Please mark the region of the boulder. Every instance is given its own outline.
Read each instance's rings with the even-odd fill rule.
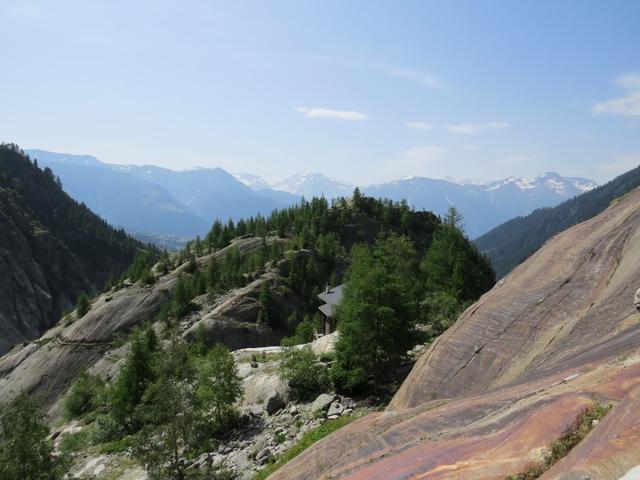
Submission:
[[[259,405],[270,415],[285,407],[289,401],[290,394],[290,390],[287,383],[283,381],[279,374],[275,364],[268,364],[259,369],[252,369],[252,373],[243,380],[244,393],[243,400],[243,406],[248,407]]]
[[[327,416],[330,417],[340,417],[345,410],[344,404],[343,406],[340,402],[334,401],[336,402],[331,403],[327,412]]]
[[[310,408],[311,412],[323,411],[327,409],[332,403],[335,400],[336,396],[335,394],[331,394],[323,393],[317,397],[311,405]]]

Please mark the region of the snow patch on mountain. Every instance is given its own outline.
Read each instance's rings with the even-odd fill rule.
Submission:
[[[351,196],[355,187],[350,183],[330,178],[320,173],[306,172],[297,173],[273,185],[274,189],[290,193],[307,197],[307,198],[323,196],[327,198],[334,198],[344,196]]]
[[[272,187],[262,178],[258,175],[253,174],[249,173],[236,173],[232,175],[239,181],[253,190],[257,190],[268,189]]]

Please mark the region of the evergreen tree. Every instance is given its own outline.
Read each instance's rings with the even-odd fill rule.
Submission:
[[[191,274],[195,273],[197,270],[197,264],[195,255],[191,252],[188,256],[188,261],[187,266],[186,266],[184,271]]]
[[[172,268],[171,262],[168,254],[166,250],[161,253],[158,264],[158,272],[163,275],[166,275]]]
[[[90,309],[90,304],[89,299],[86,293],[82,292],[78,297],[76,304],[77,317],[80,318],[87,314]]]
[[[171,310],[176,319],[180,319],[185,315],[193,310],[195,306],[192,301],[193,296],[193,292],[190,285],[183,278],[179,278],[176,285],[173,295]]]
[[[135,429],[136,422],[133,416],[135,409],[141,402],[147,388],[157,376],[154,367],[154,351],[150,349],[157,344],[155,333],[151,334],[152,328],[146,332],[135,331],[131,338],[131,346],[123,367],[109,392],[110,402],[110,413],[120,424],[130,429]]]
[[[4,442],[0,446],[0,479],[51,480],[62,479],[66,471],[68,464],[65,457],[54,457],[52,444],[47,438],[50,430],[45,422],[45,415],[32,398],[22,395],[15,400],[11,406],[4,413],[0,421]]]
[[[242,396],[243,391],[241,378],[239,376],[235,360],[227,348],[220,344],[216,344],[209,352],[198,369],[196,381],[196,395],[201,410],[205,412],[212,412],[214,419],[214,426],[218,429],[225,429],[236,419],[236,413],[234,406]]]
[[[265,281],[262,285],[259,298],[261,305],[258,316],[258,323],[265,323],[273,328],[279,326],[279,318],[277,310],[269,283]]]
[[[212,255],[209,261],[206,276],[207,284],[210,289],[215,290],[219,286],[220,278],[220,265],[216,257]]]
[[[432,243],[421,263],[421,270],[427,292],[446,292],[463,302],[474,301],[495,284],[495,276],[487,258],[481,254],[473,244],[467,240],[461,228],[462,218],[452,206],[442,224],[436,232]]]
[[[419,291],[415,281],[417,271],[415,250],[409,238],[390,235],[385,238],[379,238],[372,249],[361,244],[353,248],[351,266],[347,274],[347,283],[342,301],[338,308],[338,329],[340,334],[336,347],[336,362],[331,372],[338,389],[352,391],[366,387],[369,379],[373,377],[373,385],[377,388],[381,377],[389,366],[397,365],[399,361],[414,344],[416,337],[415,325],[418,318],[418,307]]]
[[[146,424],[139,436],[143,439],[137,446],[135,453],[143,460],[151,479],[182,480],[186,478],[186,464],[183,460],[183,456],[189,453],[193,446],[197,419],[197,411],[194,404],[194,397],[191,383],[193,374],[187,347],[178,332],[171,330],[170,340],[158,362],[158,376],[156,382],[149,386],[144,395],[144,406],[138,414]]]

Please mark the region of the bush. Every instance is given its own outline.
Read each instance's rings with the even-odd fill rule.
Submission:
[[[77,432],[64,435],[60,443],[60,451],[64,454],[70,454],[84,449],[91,446],[93,437],[90,428],[86,428]]]
[[[94,410],[98,407],[99,400],[105,389],[105,384],[101,377],[92,375],[83,372],[74,382],[64,402],[64,407],[67,418],[75,418]]]
[[[329,388],[329,380],[326,367],[319,363],[316,356],[308,345],[300,349],[292,347],[286,347],[283,351],[280,369],[280,374],[299,395],[303,399],[310,399]]]
[[[332,365],[330,376],[338,392],[343,392],[356,393],[364,391],[368,388],[368,375],[366,370],[361,367],[351,367],[345,366],[337,362]]]
[[[94,444],[112,442],[122,438],[124,431],[123,425],[110,414],[102,414],[97,416],[94,422],[94,429],[92,433],[92,441]]]

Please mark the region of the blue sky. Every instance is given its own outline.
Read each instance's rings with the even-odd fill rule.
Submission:
[[[29,148],[92,154],[109,163],[150,163],[178,169],[196,166],[220,166],[231,172],[253,172],[273,182],[301,170],[317,171],[362,185],[412,175],[488,180],[515,174],[532,176],[549,170],[604,181],[640,163],[640,2],[634,1],[321,1],[12,1],[0,0],[0,57],[3,63],[0,78],[0,139]]]

